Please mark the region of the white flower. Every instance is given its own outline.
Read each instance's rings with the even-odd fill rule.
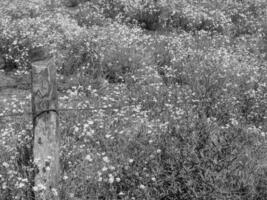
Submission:
[[[74,129],[75,132],[78,132],[79,130],[78,126],[77,128],[76,126]]]
[[[104,158],[103,156],[103,161],[107,163],[111,162],[110,161],[108,157],[106,155]]]
[[[35,158],[34,161],[35,164],[38,164],[40,162],[40,158]]]
[[[46,190],[46,186],[42,184],[39,183],[38,185],[33,187],[33,190],[36,191]]]
[[[23,183],[19,183],[18,188],[21,188],[25,186],[25,184]]]
[[[87,155],[85,158],[85,160],[87,160],[91,162],[93,160],[91,156],[92,155]]]
[[[69,195],[72,199],[74,197],[74,193],[70,193]]]
[[[2,189],[6,189],[7,187],[6,183],[4,182],[2,185]]]
[[[56,189],[54,188],[52,188],[52,194],[53,192],[54,196],[58,196],[58,193]]]
[[[129,159],[129,163],[133,163],[134,160],[133,159]]]
[[[20,180],[23,182],[28,182],[28,179],[26,178]]]
[[[145,189],[145,187],[142,183],[141,185],[139,185],[140,190],[141,189]]]
[[[109,174],[109,180],[108,180],[111,185],[114,181],[114,178],[112,174]]]
[[[161,149],[157,149],[156,153],[157,151],[157,153],[161,153]]]
[[[2,164],[5,168],[8,168],[9,166],[9,164],[5,162]]]
[[[34,186],[33,189],[35,192],[38,191],[38,187],[36,186]]]
[[[40,190],[46,190],[47,189],[45,185],[41,184],[38,184],[39,191]]]
[[[238,121],[236,119],[232,118],[231,121],[232,125],[237,126],[238,125]]]
[[[103,171],[107,171],[109,169],[107,167],[103,167],[102,170]]]
[[[93,125],[95,123],[93,121],[89,120],[86,122],[90,125]]]
[[[121,180],[118,176],[116,179],[117,182],[120,182]]]

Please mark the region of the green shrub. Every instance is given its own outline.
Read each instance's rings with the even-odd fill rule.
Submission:
[[[107,23],[111,22],[105,16],[105,15],[101,9],[101,7],[90,2],[86,2],[88,3],[81,4],[79,7],[79,8],[75,14],[74,18],[75,18],[80,26],[84,26],[88,27],[96,25],[97,26],[104,26],[109,24]]]

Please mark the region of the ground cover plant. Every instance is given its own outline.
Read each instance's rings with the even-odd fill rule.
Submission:
[[[47,188],[33,185],[34,167],[32,155],[32,127],[30,81],[31,62],[37,57],[52,54],[56,57],[59,103],[59,126],[61,138],[61,175],[60,190],[54,192],[63,200],[154,200],[225,200],[263,200],[267,198],[267,150],[266,146],[267,128],[267,30],[266,17],[267,4],[264,0],[244,1],[202,1],[124,0],[100,1],[70,0],[54,1],[54,4],[34,1],[12,1],[2,0],[0,4],[0,141],[0,200],[23,200],[34,199],[33,190],[41,192]],[[39,47],[46,47],[49,52],[38,52]]]

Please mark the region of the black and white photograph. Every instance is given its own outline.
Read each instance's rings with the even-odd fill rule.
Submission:
[[[267,200],[267,0],[0,0],[0,200]]]

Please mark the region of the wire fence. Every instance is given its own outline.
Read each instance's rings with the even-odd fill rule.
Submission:
[[[0,111],[0,120],[7,119],[12,120],[16,120],[16,118],[24,117],[27,116],[27,120],[29,120],[29,123],[33,123],[30,119],[34,117],[32,112],[30,111],[31,109],[31,84],[27,84],[23,86],[24,89],[19,95],[17,89],[21,88],[16,85],[5,85],[0,86],[0,105],[7,106],[7,103],[11,103],[13,101],[19,102],[20,101],[26,102],[28,110],[26,109],[25,109],[25,105],[21,105],[24,106],[24,110],[20,112],[2,113]],[[85,111],[92,112],[103,110],[101,111],[119,110],[127,108],[131,108],[137,106],[137,102],[128,102],[118,105],[103,105],[97,106],[93,105],[89,105],[88,104],[86,108],[73,107],[75,108],[68,108],[60,107],[56,110],[59,114],[71,112],[81,112]],[[249,194],[247,192],[233,191],[231,192],[225,192],[218,195],[225,196],[230,196],[235,195],[240,196],[244,195],[245,196]],[[82,102],[85,99],[79,98],[72,98],[70,101]],[[264,189],[262,190],[267,189],[266,185],[261,184],[263,185],[259,185]],[[156,82],[154,83],[150,83],[150,85],[158,84],[160,83]],[[12,91],[7,91],[10,89],[15,89],[15,91],[11,92]],[[64,102],[64,101],[59,98],[59,102]],[[267,181],[266,177],[261,179],[263,179]],[[265,165],[263,163],[261,166]],[[264,152],[267,152],[267,148],[266,151]]]
[[[135,106],[135,104],[127,104],[129,105],[112,106],[111,107],[105,106],[101,107],[87,108],[75,108],[61,109],[57,109],[58,112],[62,112],[77,111],[89,111],[106,110],[116,110],[129,107],[131,106]],[[0,118],[13,117],[19,117],[25,115],[33,115],[33,113],[31,112],[16,112],[18,113],[14,113],[1,115],[1,112],[0,114]]]
[[[0,107],[2,102],[3,103],[4,103],[12,101],[12,100],[17,101],[22,101],[27,102],[31,107],[31,97],[32,99],[31,92],[31,83],[20,83],[20,85],[15,84],[5,85],[0,85]],[[127,104],[118,105],[106,106],[98,106],[87,108],[58,108],[57,110],[58,112],[79,111],[90,111],[103,110],[107,110],[120,109],[132,106],[136,106],[136,103],[131,103]],[[32,115],[33,113],[29,111],[25,111],[27,112],[14,112],[5,114],[1,113],[0,114],[0,120],[1,118],[14,117],[19,117],[27,115]],[[158,82],[153,82],[145,83],[146,86],[154,86],[159,84],[163,84],[164,83],[160,83],[157,81]],[[81,102],[85,101],[80,98],[71,98],[70,102]],[[58,90],[63,91],[69,90],[73,89],[71,87],[66,89],[67,88],[64,89],[59,87]],[[19,95],[17,90],[20,90],[18,89],[23,89],[23,94],[19,93]],[[15,90],[13,91],[14,92],[9,91],[5,91],[5,90],[9,90],[11,89]],[[79,87],[79,84],[75,86]]]

